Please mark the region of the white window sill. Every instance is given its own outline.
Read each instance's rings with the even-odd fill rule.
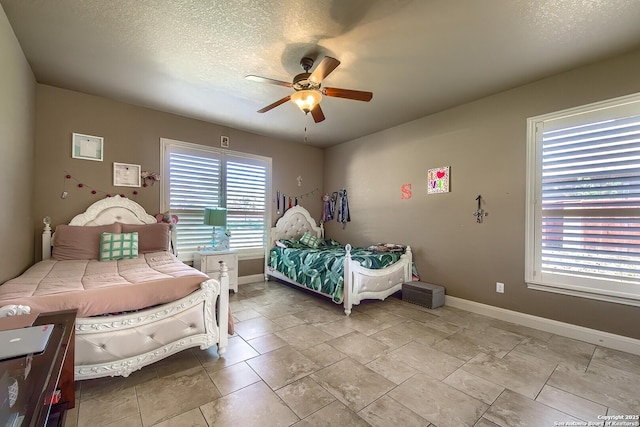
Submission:
[[[247,260],[264,259],[265,254],[261,249],[256,251],[243,251],[245,252],[235,251],[238,256],[238,260]],[[187,258],[183,259],[179,257],[181,261],[191,266],[193,262],[193,254]]]
[[[535,283],[527,283],[527,288],[530,289],[548,292],[579,297],[603,301],[612,303],[636,306],[640,307],[640,299],[631,298],[607,295],[584,291],[562,288],[554,286]]]

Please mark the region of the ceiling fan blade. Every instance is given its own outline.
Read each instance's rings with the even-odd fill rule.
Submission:
[[[286,102],[290,100],[290,96],[287,96],[283,98],[261,109],[256,112],[260,113],[264,113]]]
[[[331,88],[327,87],[322,90],[324,95],[331,97],[336,97],[355,100],[367,102],[371,100],[373,96],[372,92],[360,91],[345,89],[335,88]]]
[[[324,58],[312,73],[309,77],[309,80],[317,83],[321,83],[340,63],[340,61],[336,59],[331,57],[325,56]]]
[[[319,103],[311,111],[312,116],[315,122],[316,124],[325,120],[325,117]]]
[[[292,83],[268,78],[259,76],[251,75],[247,75],[245,78],[248,80],[259,82],[266,83],[283,86],[288,87],[292,87]]]

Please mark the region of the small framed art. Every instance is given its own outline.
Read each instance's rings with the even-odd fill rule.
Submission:
[[[439,193],[444,193],[449,192],[450,174],[450,166],[441,167],[428,170],[428,194]]]
[[[121,163],[117,163],[113,162],[113,185],[116,186],[137,187],[141,187],[141,166],[139,165]]]
[[[72,133],[72,158],[99,161],[103,161],[103,138],[101,137],[94,136],[76,133]]]

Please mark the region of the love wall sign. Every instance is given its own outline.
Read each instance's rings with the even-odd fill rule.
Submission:
[[[448,166],[446,167],[441,167],[428,170],[428,194],[437,193],[444,193],[449,192],[450,172],[450,167]]]

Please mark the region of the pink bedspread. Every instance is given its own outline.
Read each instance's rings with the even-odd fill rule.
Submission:
[[[12,304],[29,305],[32,313],[46,312],[77,308],[79,318],[102,314],[139,309],[176,300],[197,290],[202,282],[209,278],[205,274],[183,263],[168,251],[141,254],[138,258],[113,261],[81,260],[67,260],[63,261],[47,260],[39,262],[30,268],[17,278],[9,280],[0,286],[0,307]]]

